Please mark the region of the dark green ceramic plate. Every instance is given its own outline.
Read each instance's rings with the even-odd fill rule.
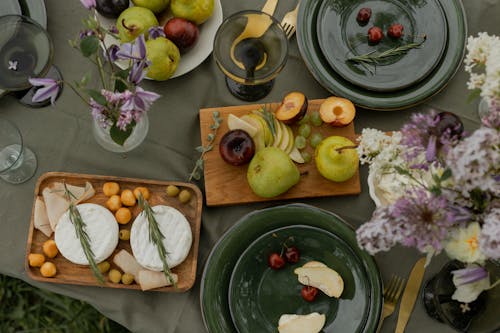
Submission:
[[[297,238],[297,245],[302,247],[303,260],[320,259],[333,268],[338,269],[346,282],[346,290],[339,301],[332,300],[324,295],[320,295],[316,305],[311,305],[311,309],[316,309],[327,315],[327,332],[334,328],[336,332],[375,332],[382,307],[382,287],[378,269],[372,257],[357,246],[354,229],[334,214],[311,206],[300,204],[292,204],[255,211],[245,216],[241,219],[223,235],[214,247],[205,265],[201,285],[200,300],[203,319],[209,333],[223,333],[238,332],[231,316],[229,301],[229,292],[233,270],[239,260],[251,260],[251,251],[266,251],[259,244],[270,233],[278,231],[286,236],[289,231]],[[274,329],[252,330],[248,332],[276,332],[277,322],[275,318],[278,312],[287,310],[306,311],[308,306],[288,308],[282,303],[280,309],[272,310],[271,319],[267,319]],[[284,297],[289,293],[294,295],[289,304],[300,305],[297,294],[298,286],[291,284],[283,287],[288,290],[276,291],[276,297]],[[349,299],[356,301],[352,309],[359,305],[358,312],[350,314],[353,323],[348,323],[338,317],[340,311],[346,315],[344,307],[348,307]],[[254,321],[253,316],[264,318],[269,315],[252,311],[245,314],[246,319]],[[269,297],[271,291],[261,287],[262,295]],[[264,257],[262,264],[257,265],[267,272],[267,265]],[[298,232],[306,232],[306,237],[299,241]],[[235,270],[235,275],[246,270],[242,267]],[[267,282],[272,280],[257,272],[257,277],[264,277]],[[329,244],[330,240],[340,247],[334,248]],[[320,237],[318,243],[314,244],[314,237]],[[281,271],[277,273],[286,275],[287,271]],[[280,283],[279,279],[272,283]],[[343,256],[347,257],[339,261]],[[343,322],[346,326],[340,326]]]
[[[398,0],[371,0],[346,2],[339,0],[325,0],[319,9],[317,23],[318,41],[324,56],[332,68],[346,80],[365,89],[377,91],[394,91],[408,87],[422,80],[435,68],[442,56],[446,46],[447,32],[446,19],[441,6],[437,0],[416,1]],[[389,58],[375,66],[358,64],[349,61],[349,57],[364,55],[373,52],[379,53],[411,43],[421,43],[425,34],[426,38],[424,43],[417,49],[411,49],[406,54]],[[367,35],[369,27],[377,26],[381,28],[385,36],[377,45],[369,45]],[[395,23],[401,23],[404,28],[404,35],[399,40],[387,36],[388,28]],[[369,22],[363,25],[357,22],[356,17],[359,10],[365,7],[372,9],[372,15]]]
[[[229,305],[234,323],[239,333],[268,332],[275,332],[281,314],[308,314],[314,312],[325,314],[327,320],[322,332],[364,332],[370,309],[370,292],[371,286],[362,261],[351,248],[357,244],[348,244],[338,235],[315,227],[296,225],[269,231],[253,242],[241,256],[233,270],[229,292]],[[314,302],[309,303],[301,297],[302,286],[293,270],[312,260],[322,262],[339,273],[344,280],[345,288],[340,299],[331,298],[320,292]],[[278,271],[270,269],[267,264],[268,254],[281,250],[281,242],[293,236],[293,244],[301,251],[301,259],[297,264],[289,265]]]
[[[359,106],[370,109],[383,110],[400,110],[421,103],[443,89],[456,72],[459,67],[465,51],[465,44],[467,33],[466,21],[464,9],[460,0],[439,0],[446,17],[448,36],[444,53],[436,67],[428,76],[421,81],[407,88],[392,92],[380,92],[368,90],[353,84],[343,78],[332,68],[322,53],[317,37],[317,24],[318,14],[322,1],[318,0],[302,0],[299,10],[297,25],[297,39],[300,52],[308,69],[319,83],[332,93],[349,99]],[[341,0],[347,3],[353,2],[350,0]],[[415,2],[426,0],[407,0]]]

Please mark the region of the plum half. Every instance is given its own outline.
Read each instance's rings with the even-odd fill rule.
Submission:
[[[355,116],[356,112],[354,104],[350,100],[343,98],[333,96],[328,98],[321,104],[319,112],[321,118],[324,122],[336,127],[342,127],[347,125],[351,123]]]
[[[286,95],[283,99],[279,107],[275,112],[275,117],[282,122],[289,125],[297,122],[301,120],[305,115],[307,111],[308,105],[308,99],[303,93],[299,92],[291,92]]]
[[[254,155],[256,149],[255,144],[252,138],[246,131],[240,129],[237,129],[226,132],[222,138],[219,144],[219,151],[221,156],[225,162],[232,165],[237,166],[243,165],[250,162]]]

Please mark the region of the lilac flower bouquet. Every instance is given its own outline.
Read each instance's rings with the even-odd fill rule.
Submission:
[[[500,111],[493,109],[482,121],[482,126],[471,134],[466,133],[460,119],[452,113],[432,111],[426,114],[414,114],[409,122],[400,130],[389,135],[374,129],[364,129],[359,140],[358,152],[362,163],[369,164],[370,193],[375,200],[377,206],[371,219],[357,230],[357,239],[360,246],[372,254],[388,250],[397,244],[416,248],[427,255],[429,260],[433,255],[443,251],[452,259],[458,260],[465,264],[465,268],[453,272],[453,281],[457,288],[452,298],[460,302],[467,303],[474,301],[482,291],[495,286],[485,267],[486,261],[496,262],[500,257]]]
[[[90,109],[93,117],[101,127],[109,131],[110,137],[117,144],[122,147],[136,125],[160,96],[154,92],[146,91],[137,85],[146,77],[147,69],[150,64],[146,56],[146,48],[144,35],[140,35],[133,42],[107,47],[104,41],[107,34],[116,36],[117,32],[115,28],[107,29],[102,25],[95,13],[96,0],[81,0],[82,4],[89,10],[93,12],[84,22],[85,28],[75,40],[70,41],[71,46],[80,51],[83,56],[95,64],[98,68],[100,89],[89,88],[90,73],[85,74],[79,83],[63,82],[73,90]],[[39,87],[32,99],[36,102],[50,99],[53,104],[59,92],[62,83],[49,78],[30,78],[30,84]],[[114,62],[119,59],[128,61],[129,67],[125,69],[118,68]]]

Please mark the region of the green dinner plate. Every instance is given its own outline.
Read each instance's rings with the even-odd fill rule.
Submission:
[[[446,19],[441,6],[437,0],[416,1],[398,0],[369,0],[348,2],[337,0],[325,0],[319,9],[317,23],[318,41],[324,56],[332,68],[346,80],[358,86],[369,90],[380,91],[393,91],[403,89],[421,81],[435,68],[442,56],[446,46],[447,32]],[[411,43],[419,43],[424,42],[419,48],[411,49],[405,54],[389,58],[381,62],[377,66],[354,63],[347,60],[351,57],[363,55],[373,52],[379,53]],[[374,26],[380,27],[384,33],[384,37],[377,45],[369,45],[367,35],[369,28]],[[390,26],[395,23],[399,23],[404,27],[403,36],[397,40],[386,35]],[[369,22],[361,25],[356,19],[358,11],[362,8],[369,8],[373,11]]]
[[[330,332],[334,327],[336,332],[357,332],[370,333],[376,330],[383,303],[381,279],[375,262],[371,256],[357,246],[354,229],[334,214],[314,207],[302,204],[291,204],[256,211],[244,216],[219,239],[206,262],[201,284],[200,299],[201,309],[205,326],[210,333],[231,332],[238,332],[231,315],[229,296],[230,287],[236,286],[237,282],[230,283],[233,275],[233,281],[238,281],[239,273],[249,273],[254,269],[258,270],[255,277],[268,282],[274,279],[261,272],[272,272],[267,269],[266,257],[261,258],[262,262],[247,270],[242,266],[237,265],[238,261],[249,260],[261,250],[263,254],[267,249],[265,243],[268,236],[274,232],[287,237],[288,233],[294,236],[298,246],[302,251],[302,262],[311,259],[322,260],[333,268],[337,269],[346,282],[346,288],[339,301],[333,300],[324,295],[320,295],[315,304],[308,305],[300,302],[300,286],[293,283],[285,286],[274,295],[278,298],[290,295],[289,304],[282,304],[277,308],[264,314],[249,310],[239,319],[255,321],[254,317],[267,318],[269,328],[261,330],[252,330],[248,332],[276,332],[278,312],[292,310],[297,312],[315,309],[327,315],[326,332]],[[297,283],[289,266],[286,270],[277,272],[281,277],[271,283],[278,284],[289,279]],[[273,293],[262,285],[260,293],[269,297]],[[345,309],[350,306],[358,312],[348,314]],[[339,317],[339,313],[349,317],[353,320],[345,320]],[[292,278],[280,275],[290,273]],[[273,242],[270,246],[276,246],[280,242]],[[306,233],[304,238],[299,237],[302,232]],[[232,302],[237,300],[231,296]],[[330,242],[339,246],[334,247]]]
[[[467,29],[464,9],[461,0],[443,0],[439,2],[441,5],[446,17],[448,36],[444,53],[436,67],[428,76],[418,83],[401,90],[390,92],[383,92],[371,91],[355,85],[344,79],[331,67],[323,55],[317,37],[317,22],[318,14],[322,1],[318,0],[302,0],[299,10],[297,24],[297,39],[300,52],[309,71],[322,86],[333,94],[347,98],[359,106],[370,109],[383,110],[400,110],[420,103],[442,90],[457,71],[464,55]],[[345,2],[351,2],[351,0],[341,0]],[[424,0],[410,0],[414,1],[426,1]]]
[[[315,227],[295,225],[269,231],[253,242],[242,254],[233,271],[229,291],[229,305],[234,323],[239,333],[270,332],[276,331],[281,314],[306,314],[317,312],[326,316],[326,322],[322,332],[328,333],[339,332],[364,332],[370,309],[370,283],[362,261],[351,248],[357,244],[348,244],[339,235]],[[302,286],[293,270],[310,261],[319,261],[338,272],[344,281],[344,291],[339,299],[320,293],[313,303],[305,301],[301,295]],[[277,271],[268,267],[267,262],[268,255],[273,252],[280,252],[282,241],[293,238],[288,244],[292,244],[300,250],[301,258],[299,262],[292,265],[288,264],[282,269]]]

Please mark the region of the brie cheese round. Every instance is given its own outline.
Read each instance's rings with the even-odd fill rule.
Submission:
[[[102,262],[112,254],[118,243],[119,235],[119,228],[114,216],[110,211],[100,205],[89,203],[85,203],[76,206],[85,224],[85,231],[89,237],[91,247],[96,263]],[[82,248],[80,240],[77,236],[74,225],[70,219],[68,210],[60,218],[55,231],[55,242],[60,252],[65,258],[73,263],[83,265],[88,265],[89,263]]]
[[[163,242],[166,252],[166,261],[170,269],[182,263],[186,258],[192,245],[192,233],[189,223],[182,213],[172,207],[161,205],[152,207],[155,218],[164,237]],[[136,259],[140,265],[148,269],[156,271],[163,271],[163,265],[156,246],[150,239],[149,228],[149,223],[144,211],[136,217],[131,229],[130,242],[132,251]]]

